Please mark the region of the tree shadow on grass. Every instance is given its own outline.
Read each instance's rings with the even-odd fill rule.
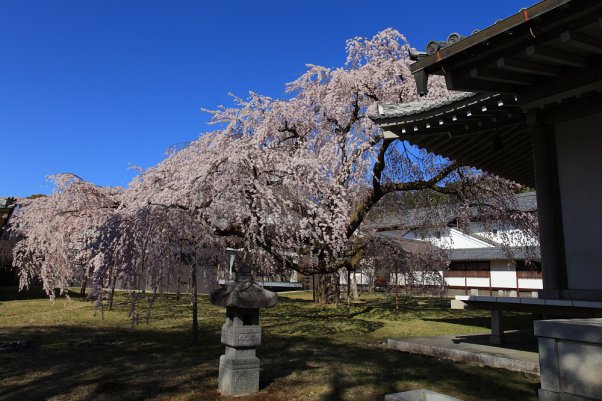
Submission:
[[[9,330],[4,330],[3,337],[33,341],[39,346],[33,349],[0,354],[0,400],[24,400],[61,399],[87,400],[118,399],[126,400],[149,399],[162,395],[169,399],[169,394],[186,391],[196,394],[201,398],[211,399],[217,396],[217,361],[222,350],[218,334],[202,332],[200,345],[192,345],[187,330],[143,330],[136,328],[129,330],[107,330],[91,328],[53,326],[44,328]],[[206,381],[215,377],[215,386],[197,388],[194,384],[201,380]]]
[[[286,387],[290,382],[294,372],[295,382],[316,385],[323,384],[328,389],[321,399],[326,400],[382,400],[385,394],[424,388],[458,397],[467,401],[484,399],[493,400],[537,400],[538,379],[520,374],[404,353],[378,347],[336,344],[327,340],[311,340],[306,337],[290,337],[275,336],[267,338],[261,352],[263,370],[262,388],[268,389],[272,386]]]
[[[419,388],[426,388],[458,397],[466,401],[483,399],[498,400],[536,400],[537,380],[523,375],[413,355],[362,344],[362,336],[383,326],[381,322],[364,320],[358,317],[371,312],[365,304],[347,313],[345,309],[308,307],[305,313],[300,313],[297,302],[285,302],[262,317],[263,341],[257,352],[262,364],[261,391],[257,394],[238,398],[242,400],[280,401],[297,399],[347,401],[382,400],[385,394]],[[201,326],[199,345],[193,345],[187,328],[148,329],[138,326],[130,329],[102,328],[82,326],[49,326],[0,330],[2,340],[29,340],[37,343],[38,348],[0,354],[0,400],[147,400],[207,400],[220,399],[217,389],[219,356],[225,351],[220,339],[218,316],[213,309],[202,308],[214,316]],[[163,313],[160,306],[156,312]]]
[[[424,321],[440,322],[468,326],[481,327],[489,329],[491,328],[491,320],[490,316],[481,316],[469,317],[461,315],[457,316],[452,316],[437,318],[424,317]],[[504,328],[507,330],[533,330],[533,322],[532,317],[528,314],[513,313],[513,314],[504,316]]]
[[[44,291],[41,287],[33,287],[19,291],[18,286],[0,286],[0,302],[5,301],[23,300],[32,299],[39,299],[48,298],[47,294]]]
[[[9,337],[37,341],[39,349],[0,354],[0,400],[84,400],[201,399],[205,400],[220,399],[217,390],[218,360],[223,351],[218,332],[203,332],[199,345],[192,345],[186,330],[110,330],[76,327],[54,326],[45,328],[9,330]],[[262,361],[261,390],[258,394],[240,398],[240,400],[285,400],[292,394],[300,399],[343,400],[382,400],[384,394],[421,388],[463,397],[467,401],[481,399],[510,400],[536,400],[536,381],[522,375],[402,353],[376,347],[335,343],[330,338],[307,335],[267,334],[257,352]],[[77,340],[95,338],[107,346],[73,347]],[[318,386],[315,396],[302,397],[309,386]]]

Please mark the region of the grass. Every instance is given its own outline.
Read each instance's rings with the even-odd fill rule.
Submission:
[[[224,348],[220,343],[220,332],[225,310],[210,305],[206,296],[200,297],[200,343],[192,344],[190,332],[190,302],[185,296],[178,302],[174,295],[156,301],[150,322],[132,326],[127,316],[129,305],[127,294],[120,294],[114,311],[106,312],[103,319],[93,314],[94,302],[72,297],[71,302],[59,297],[54,304],[41,297],[30,299],[0,291],[0,341],[29,340],[34,346],[11,352],[0,352],[0,400],[205,400],[224,399],[217,393],[218,359]],[[484,311],[450,311],[447,300],[411,298],[403,299],[399,311],[380,296],[365,295],[351,307],[320,306],[312,303],[308,293],[281,294],[278,306],[262,312],[262,346],[257,350],[262,364],[260,392],[238,400],[292,401],[297,400],[382,400],[387,393],[423,388],[444,393],[465,400],[537,400],[538,378],[516,373],[385,350],[382,344],[386,338],[413,336],[486,332],[489,319]],[[515,315],[506,323],[509,328],[526,328],[531,323],[526,316]]]

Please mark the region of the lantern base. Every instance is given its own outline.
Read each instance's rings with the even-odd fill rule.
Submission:
[[[222,395],[231,396],[241,396],[250,394],[259,391],[260,360],[256,357],[246,357],[238,358],[223,354],[220,358],[218,386],[218,390]]]

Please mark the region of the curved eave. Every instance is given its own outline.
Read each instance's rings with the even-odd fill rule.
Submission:
[[[375,122],[385,131],[385,136],[404,140],[430,152],[443,156],[467,166],[472,166],[496,175],[504,177],[528,186],[534,186],[533,170],[531,155],[531,138],[527,131],[525,116],[521,109],[517,106],[515,97],[511,95],[499,95],[480,94],[439,108],[402,117],[381,115]]]

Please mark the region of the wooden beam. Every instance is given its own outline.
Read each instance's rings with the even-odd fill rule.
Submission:
[[[424,69],[434,70],[447,59],[465,51],[469,48],[479,46],[503,35],[504,39],[508,37],[507,33],[529,22],[525,20],[525,14],[522,10],[515,14],[494,25],[488,27],[468,37],[454,45],[446,48],[441,51],[439,55],[436,54],[425,58],[410,65],[411,74],[415,74],[418,71]],[[562,5],[575,0],[544,0],[526,9],[529,21],[535,20],[538,16],[543,15],[556,9],[563,9]]]
[[[602,93],[595,93],[595,94],[584,96],[579,99],[575,99],[558,104],[544,110],[538,113],[538,118],[549,125],[553,125],[557,123],[571,119],[580,117],[591,114],[602,112]]]
[[[496,62],[496,66],[501,69],[509,71],[544,76],[551,77],[555,77],[560,75],[563,70],[559,67],[538,63],[534,63],[521,60],[504,57],[500,57]]]
[[[515,86],[505,83],[488,81],[484,81],[473,79],[466,75],[461,75],[460,73],[448,72],[445,76],[447,88],[451,90],[474,91],[490,93],[508,93],[513,94],[517,92]]]
[[[560,37],[561,43],[566,43],[578,49],[591,52],[598,54],[602,54],[602,40],[578,32],[572,31],[566,31],[561,33]]]
[[[596,90],[602,90],[602,65],[592,65],[591,67],[584,69],[578,73],[565,75],[560,79],[552,79],[530,88],[519,94],[518,105],[524,110],[528,110],[560,101]]]
[[[512,72],[508,72],[497,70],[492,70],[477,68],[472,68],[470,71],[470,77],[476,79],[487,81],[498,82],[506,84],[515,85],[521,85],[526,86],[531,85],[535,82],[534,78],[526,75]]]
[[[549,62],[560,65],[564,65],[581,68],[588,66],[588,61],[586,57],[581,56],[560,51],[540,45],[531,45],[526,48],[526,55],[531,58]]]

